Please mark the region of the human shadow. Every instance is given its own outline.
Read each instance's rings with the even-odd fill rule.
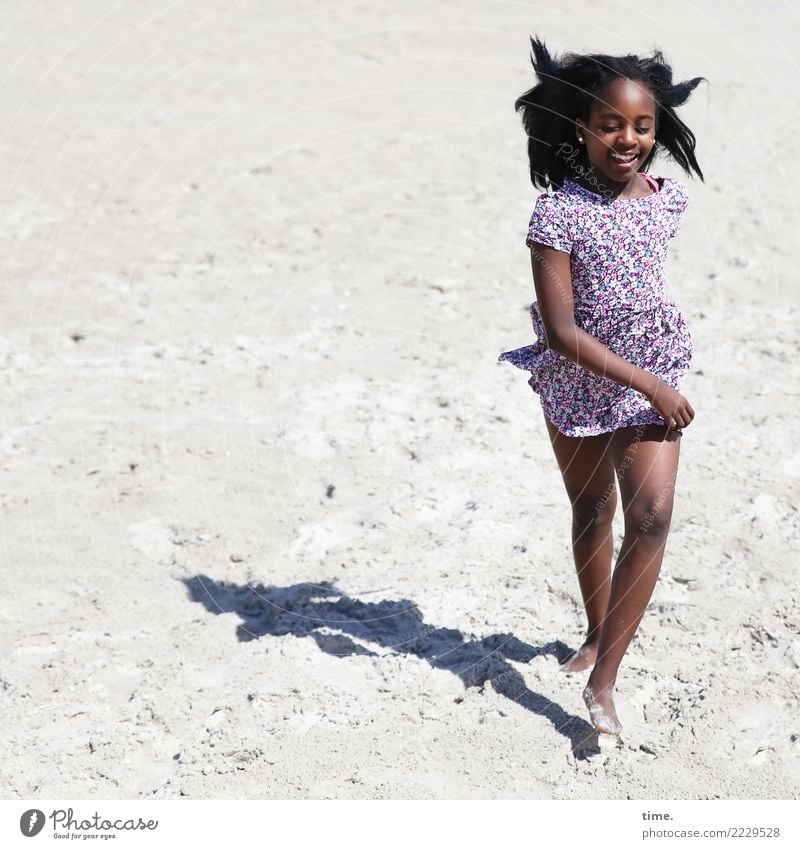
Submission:
[[[550,721],[555,731],[569,739],[574,757],[582,761],[600,752],[596,731],[588,722],[567,712],[545,696],[530,689],[517,669],[509,661],[527,663],[537,656],[552,655],[561,663],[573,653],[561,640],[534,647],[509,634],[495,634],[480,638],[467,637],[456,629],[425,624],[418,606],[407,600],[386,600],[367,602],[346,595],[328,581],[317,584],[303,583],[282,587],[222,582],[203,575],[182,579],[192,600],[202,604],[214,614],[233,612],[242,620],[235,631],[239,641],[250,641],[266,635],[311,637],[321,650],[334,656],[362,655],[377,656],[369,644],[400,654],[410,654],[425,660],[434,668],[456,674],[466,687],[483,688],[489,681],[495,691],[534,713]]]

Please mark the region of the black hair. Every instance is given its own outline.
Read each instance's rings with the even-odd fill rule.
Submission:
[[[576,145],[575,120],[579,118],[588,124],[593,104],[599,99],[596,93],[615,79],[623,78],[643,83],[653,94],[656,106],[655,125],[655,144],[641,167],[644,172],[662,146],[688,175],[693,171],[703,180],[703,175],[695,157],[695,136],[676,114],[675,108],[685,103],[698,84],[707,78],[698,77],[679,83],[672,83],[672,70],[660,50],[654,50],[652,57],[641,57],[631,54],[620,56],[568,53],[558,60],[550,55],[542,39],[530,38],[532,50],[531,61],[539,83],[515,100],[515,111],[521,112],[523,125],[528,137],[528,152],[531,180],[534,186],[545,189],[552,185],[559,189],[574,167],[560,151],[565,143],[576,155],[577,164],[588,170],[591,166],[584,146]]]

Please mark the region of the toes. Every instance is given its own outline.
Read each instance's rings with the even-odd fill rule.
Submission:
[[[560,671],[565,672],[579,672],[587,669],[594,665],[596,658],[596,648],[584,645],[570,656],[569,659],[559,666]]]
[[[562,673],[575,673],[585,671],[593,665],[593,661],[591,659],[583,657],[575,657],[558,668]]]
[[[589,712],[591,722],[593,726],[598,732],[613,735],[619,735],[622,730],[622,726],[616,718],[612,706],[608,709],[597,701],[591,687],[587,685],[582,694],[584,701]]]

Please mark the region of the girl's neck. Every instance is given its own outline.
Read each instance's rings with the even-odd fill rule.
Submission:
[[[625,182],[612,181],[605,175],[590,168],[580,179],[574,180],[581,186],[591,191],[610,198],[623,200],[644,197],[652,194],[654,190],[647,179],[640,172],[636,172]]]

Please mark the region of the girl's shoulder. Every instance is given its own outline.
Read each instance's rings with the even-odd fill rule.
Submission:
[[[680,179],[668,176],[654,178],[661,183],[661,192],[665,193],[664,198],[668,209],[681,213],[685,208],[688,203],[689,195],[687,187]]]
[[[682,195],[688,196],[688,191],[686,186],[683,181],[678,178],[670,176],[660,176],[648,175],[651,176],[661,184],[661,190],[671,194]]]
[[[655,197],[656,208],[660,210],[660,218],[669,238],[675,237],[680,231],[683,212],[688,204],[689,196],[687,186],[679,179],[667,176],[654,178],[661,183],[661,190]]]
[[[570,210],[574,208],[581,199],[571,188],[567,181],[560,188],[553,187],[537,196],[534,207],[534,214],[541,215],[551,215],[556,216],[568,214]]]
[[[574,217],[570,213],[571,201],[561,189],[542,193],[537,198],[529,222],[526,243],[530,248],[536,242],[552,247],[557,250],[570,252],[574,238]]]

